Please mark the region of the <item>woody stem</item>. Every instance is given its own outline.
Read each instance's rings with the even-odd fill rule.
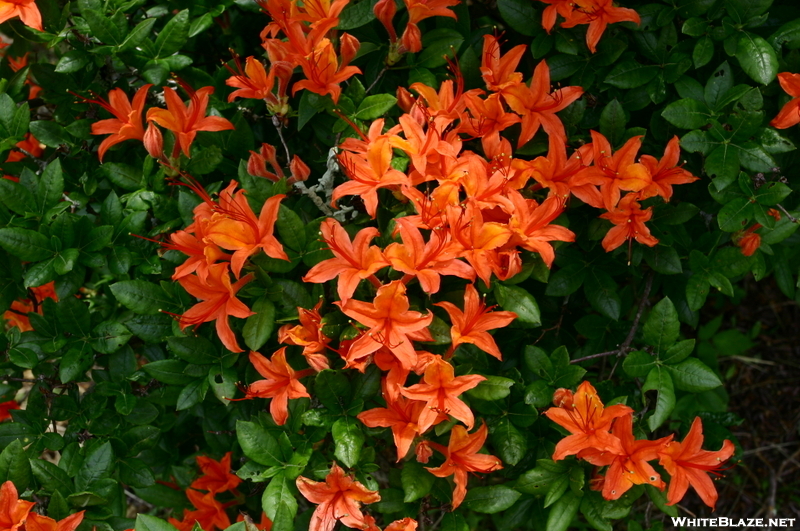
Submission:
[[[800,223],[797,218],[793,217],[781,204],[777,204],[778,208],[783,212],[792,223]]]

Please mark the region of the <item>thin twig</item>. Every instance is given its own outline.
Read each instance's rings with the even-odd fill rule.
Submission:
[[[620,356],[627,353],[638,329],[640,320],[644,310],[644,308],[648,301],[653,281],[653,273],[648,275],[645,286],[637,311],[636,315],[631,328],[624,342],[620,345],[618,349],[613,350],[590,355],[572,360],[570,363],[574,364],[589,360],[613,355]]]
[[[365,91],[365,94],[369,94],[369,93],[375,86],[377,84],[388,69],[388,65],[386,65],[379,73],[376,77],[375,79]]]
[[[777,205],[780,209],[787,217],[792,223],[800,223],[797,218],[793,217],[781,204],[777,204]]]

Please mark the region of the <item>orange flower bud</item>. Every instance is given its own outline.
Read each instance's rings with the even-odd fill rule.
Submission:
[[[553,400],[553,404],[557,407],[567,407],[572,405],[574,401],[574,397],[573,393],[570,389],[562,388],[558,388],[554,393]]]
[[[360,43],[357,38],[347,33],[343,33],[340,38],[340,50],[341,64],[339,68],[343,68],[353,60],[357,54],[360,47]]]
[[[429,459],[433,455],[433,451],[429,445],[428,441],[424,440],[417,444],[415,451],[416,456],[416,460],[421,463],[428,463]]]
[[[394,0],[379,0],[372,9],[376,17],[383,24],[390,36],[390,42],[394,43],[397,39],[396,32],[392,23],[392,19],[396,13],[397,8]]]
[[[400,86],[397,90],[396,96],[398,101],[398,105],[404,112],[408,113],[412,109],[416,102],[416,101],[412,94],[404,87]]]
[[[150,155],[155,158],[161,158],[163,155],[163,137],[160,129],[152,123],[149,123],[144,135],[143,140],[145,148]]]
[[[290,168],[291,176],[288,180],[289,185],[295,182],[307,180],[311,172],[310,168],[297,156],[295,155],[292,160],[289,167]]]
[[[761,242],[761,238],[759,234],[753,232],[745,235],[735,243],[740,247],[744,256],[752,256],[760,246]]]

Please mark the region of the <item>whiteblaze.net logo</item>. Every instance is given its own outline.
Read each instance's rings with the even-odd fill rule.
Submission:
[[[675,527],[688,528],[698,528],[702,527],[717,528],[743,528],[776,527],[793,528],[796,518],[729,518],[725,517],[707,518],[672,517],[672,522]]]

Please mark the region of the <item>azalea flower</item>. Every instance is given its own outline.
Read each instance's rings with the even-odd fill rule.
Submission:
[[[345,302],[352,296],[361,280],[368,279],[378,288],[380,283],[373,275],[379,270],[389,265],[380,249],[376,246],[368,244],[379,234],[377,229],[373,227],[367,227],[360,230],[352,241],[347,232],[338,221],[333,218],[326,218],[320,226],[320,232],[323,240],[334,254],[334,258],[325,260],[315,265],[303,278],[303,282],[322,283],[338,277],[337,291],[341,301]]]
[[[19,499],[17,490],[14,484],[10,481],[5,481],[0,489],[0,529],[7,531],[15,531],[23,525],[28,517],[30,512],[36,503]]]
[[[186,157],[190,157],[190,148],[198,131],[216,131],[231,130],[235,128],[231,122],[224,118],[216,116],[205,116],[210,96],[214,91],[214,87],[204,87],[196,91],[185,85],[184,89],[190,94],[190,101],[186,107],[175,90],[169,87],[164,87],[164,93],[167,109],[152,108],[148,110],[146,117],[148,122],[153,122],[173,132],[175,136],[175,144],[172,157],[177,157],[181,150]]]
[[[73,531],[81,524],[85,511],[80,511],[57,521],[48,517],[32,512],[29,514],[25,524],[26,531]]]
[[[566,401],[559,407],[552,407],[543,412],[549,419],[569,431],[570,435],[561,440],[556,446],[552,459],[557,461],[578,453],[584,450],[593,448],[601,452],[610,452],[615,455],[623,454],[624,450],[619,438],[610,433],[611,426],[614,419],[627,415],[632,414],[633,410],[627,406],[619,404],[608,407],[604,407],[594,387],[585,380],[578,388],[572,397],[572,401]]]
[[[453,365],[436,355],[433,360],[426,368],[421,382],[401,390],[402,395],[415,400],[425,401],[426,405],[418,418],[419,432],[423,433],[434,424],[442,420],[442,416],[448,414],[461,421],[466,425],[468,429],[472,429],[474,422],[474,417],[472,411],[463,401],[458,398],[464,392],[475,387],[487,378],[474,374],[455,377]]]
[[[422,48],[422,42],[421,33],[417,24],[425,19],[436,16],[442,16],[452,18],[457,18],[454,12],[448,8],[458,5],[459,0],[403,0],[406,5],[409,19],[406,27],[401,39],[401,41],[406,50],[412,53],[418,53]]]
[[[0,422],[7,420],[12,418],[10,412],[12,410],[16,410],[20,409],[19,403],[15,400],[10,400],[5,402],[0,403]]]
[[[434,318],[431,313],[424,315],[419,312],[410,310],[405,285],[399,281],[394,281],[379,288],[372,304],[351,299],[346,302],[335,302],[344,313],[370,329],[353,342],[347,354],[347,361],[358,360],[378,350],[383,346],[392,352],[407,370],[413,369],[416,364],[417,358],[413,345],[413,340],[433,340],[427,328]]]
[[[44,31],[42,24],[42,20],[40,12],[34,0],[0,0],[0,24],[18,16],[23,24],[39,31]]]
[[[374,408],[360,413],[356,416],[363,424],[371,428],[382,427],[391,428],[397,452],[397,463],[406,456],[416,435],[420,433],[417,419],[426,403],[414,400],[410,400],[403,396],[393,396],[386,391],[387,384],[384,378],[383,385],[387,408]]]
[[[718,495],[709,474],[717,475],[723,463],[733,455],[735,448],[732,442],[728,440],[724,441],[721,449],[717,451],[702,450],[703,439],[702,420],[697,416],[683,442],[672,441],[664,445],[659,454],[659,462],[667,471],[671,477],[667,498],[668,505],[674,505],[681,500],[691,485],[705,504],[714,509]]]
[[[232,452],[227,452],[219,462],[210,457],[201,455],[196,457],[196,461],[202,473],[201,477],[197,478],[189,487],[199,490],[205,490],[215,493],[226,492],[234,489],[241,483],[241,479],[236,475],[231,473],[231,464]]]
[[[189,326],[211,321],[215,321],[217,334],[225,347],[232,352],[242,352],[228,321],[230,316],[241,318],[245,318],[253,315],[249,308],[236,297],[236,293],[246,284],[254,278],[252,274],[246,276],[232,284],[230,279],[228,263],[220,263],[209,266],[207,278],[203,281],[199,277],[192,275],[180,278],[178,281],[188,293],[202,301],[195,305],[179,317],[181,331]]]
[[[321,299],[312,310],[297,307],[300,325],[283,325],[278,331],[278,339],[280,343],[302,346],[303,350],[302,354],[313,369],[318,372],[330,367],[329,361],[325,353],[331,340],[322,332],[322,318],[318,310],[322,304]]]
[[[288,400],[304,397],[311,398],[306,389],[299,379],[312,374],[313,370],[309,369],[301,371],[295,371],[286,360],[286,347],[282,347],[273,354],[272,358],[268,359],[256,352],[251,351],[249,357],[250,361],[258,372],[265,379],[254,382],[247,387],[246,398],[272,398],[270,405],[270,412],[276,424],[284,425],[288,418]]]
[[[780,129],[785,129],[800,123],[800,74],[796,74],[787,72],[777,74],[778,80],[781,87],[788,94],[794,98],[784,105],[779,113],[770,123],[771,126]]]
[[[360,507],[362,503],[368,504],[378,502],[381,498],[377,491],[371,491],[359,482],[344,474],[344,470],[334,462],[331,469],[324,482],[317,482],[300,475],[296,480],[296,484],[300,492],[308,501],[317,505],[310,522],[309,531],[332,531],[338,521],[346,526],[357,529],[368,527],[365,516],[361,511]]]
[[[588,24],[586,39],[587,46],[592,53],[596,52],[597,45],[608,24],[626,21],[634,22],[640,24],[641,20],[637,12],[632,9],[615,7],[612,0],[573,0],[574,6],[572,12],[567,15],[567,20],[560,25],[564,28],[571,28],[581,24]],[[548,23],[552,18],[552,14],[546,18]],[[543,25],[546,19],[543,15]]]
[[[459,310],[454,304],[444,301],[434,305],[444,308],[449,315],[452,323],[451,332],[451,346],[449,352],[453,352],[461,344],[470,343],[475,345],[496,358],[502,361],[502,356],[493,337],[487,332],[490,330],[505,327],[517,318],[517,314],[509,311],[503,311],[491,312],[491,307],[487,308],[478,293],[473,284],[468,284],[465,289],[464,304],[464,311]]]
[[[456,425],[452,429],[448,446],[445,448],[435,443],[428,443],[446,456],[446,461],[439,467],[426,469],[432,474],[438,477],[447,477],[453,474],[456,487],[453,494],[452,508],[456,509],[463,501],[466,496],[468,473],[477,472],[487,473],[499,470],[503,468],[500,460],[495,456],[477,453],[483,447],[489,431],[483,422],[480,428],[471,435],[464,427]]]
[[[483,41],[482,60],[480,68],[481,74],[488,90],[497,92],[514,85],[522,83],[523,77],[521,73],[515,71],[520,60],[527,50],[527,45],[517,45],[505,54],[501,56],[500,43],[496,35],[486,34]]]
[[[125,92],[119,88],[112,89],[108,95],[108,101],[98,96],[94,99],[89,99],[85,101],[97,104],[115,116],[115,118],[101,120],[92,124],[92,135],[110,134],[111,136],[103,140],[98,149],[98,155],[101,162],[108,148],[126,140],[143,140],[145,132],[141,117],[148,91],[153,84],[146,84],[138,89],[131,103]]]
[[[333,101],[337,104],[341,91],[340,84],[356,74],[360,74],[361,70],[357,67],[349,65],[356,55],[360,46],[359,41],[354,37],[344,32],[340,37],[340,58],[338,58],[332,44],[329,39],[325,38],[315,45],[310,53],[297,59],[306,78],[295,83],[292,89],[292,95],[296,94],[300,90],[305,89],[323,96],[330,94]]]
[[[680,154],[680,144],[678,136],[674,136],[668,143],[663,157],[660,161],[649,155],[642,155],[640,162],[648,170],[652,182],[641,190],[639,196],[643,199],[659,195],[668,203],[673,193],[672,185],[691,183],[700,179],[678,165]]]
[[[645,224],[652,216],[652,207],[642,210],[638,200],[638,194],[628,194],[620,200],[618,205],[611,211],[603,214],[599,218],[607,219],[616,225],[610,229],[602,241],[602,245],[606,252],[611,252],[626,241],[630,241],[634,239],[638,242],[651,247],[657,245],[659,240],[651,235],[650,230]]]

